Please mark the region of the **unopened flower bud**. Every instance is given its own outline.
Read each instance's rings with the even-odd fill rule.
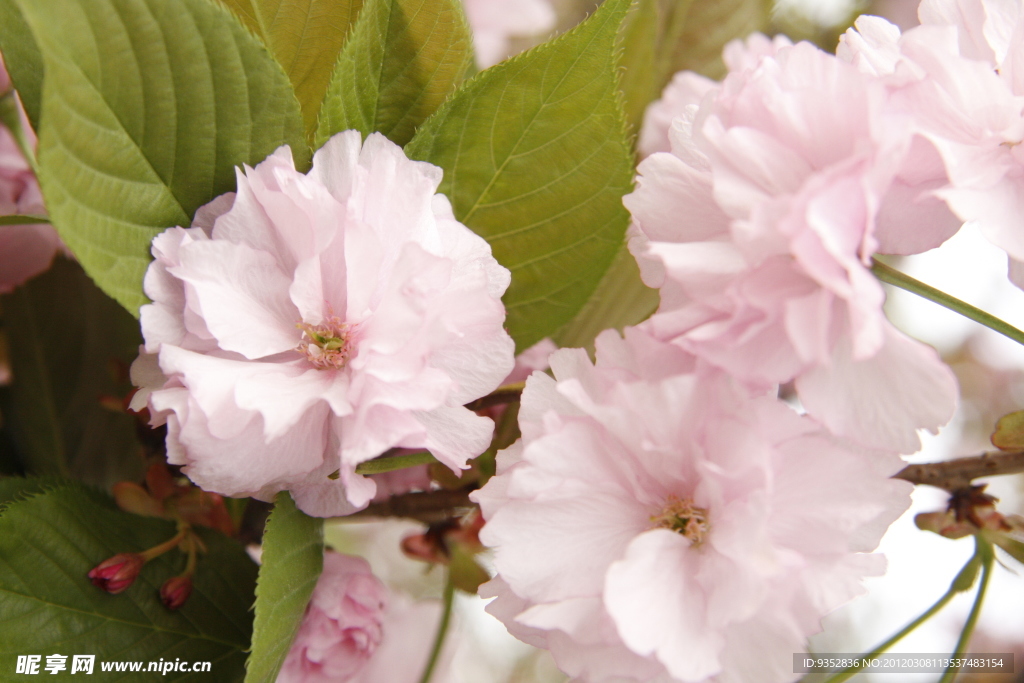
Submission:
[[[170,610],[177,610],[184,604],[191,594],[193,587],[193,583],[190,576],[176,576],[164,582],[159,591],[161,600],[165,607]]]
[[[88,573],[88,577],[94,585],[111,594],[119,594],[128,588],[137,578],[146,559],[140,553],[119,553],[99,564]]]

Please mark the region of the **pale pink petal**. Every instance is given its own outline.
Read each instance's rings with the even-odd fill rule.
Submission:
[[[841,343],[836,347],[831,365],[818,367],[797,378],[797,388],[805,408],[834,432],[873,447],[908,454],[918,451],[920,444],[917,429],[926,429],[934,433],[952,417],[958,394],[957,382],[951,371],[931,348],[908,338],[890,325],[885,325],[885,344],[874,357],[854,361],[849,344]]]

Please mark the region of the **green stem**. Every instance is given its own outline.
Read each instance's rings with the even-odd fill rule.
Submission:
[[[0,123],[10,130],[15,141],[34,174],[38,177],[38,170],[34,150],[23,128],[19,104],[15,91],[12,90],[0,97]]]
[[[44,224],[49,224],[50,220],[48,216],[36,215],[5,215],[0,217],[0,226],[15,225]]]
[[[438,461],[427,450],[413,453],[401,455],[380,457],[358,464],[355,469],[356,473],[362,475],[378,474],[436,462]]]
[[[871,652],[860,656],[861,661],[874,659],[891,648],[899,641],[937,613],[958,593],[968,590],[973,583],[978,571],[981,560],[980,546],[954,579],[946,593],[924,613],[886,641],[875,648]],[[838,672],[826,679],[823,683],[842,683],[858,673],[864,665],[855,665]]]
[[[954,660],[961,658],[965,653],[978,620],[987,589],[994,560],[994,550],[988,541],[976,536],[977,551],[982,557],[982,573],[979,587],[972,607],[961,633],[954,651],[951,656]],[[938,683],[952,683],[961,667],[952,665],[946,669]]]
[[[434,671],[444,644],[450,621],[454,599],[454,584],[449,570],[446,576],[446,582],[443,595],[443,612],[428,661],[421,677],[419,683],[429,683]]]
[[[882,281],[915,294],[940,305],[999,333],[1024,346],[1024,332],[1017,328],[994,316],[933,287],[919,281],[872,258],[872,272]]]

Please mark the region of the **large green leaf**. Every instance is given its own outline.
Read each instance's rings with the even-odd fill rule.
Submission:
[[[619,97],[614,44],[629,0],[607,0],[594,15],[565,35],[483,72],[463,86],[420,129],[406,150],[410,157],[432,162],[445,169],[441,190],[450,198],[457,218],[488,240],[497,259],[512,271],[512,283],[504,299],[508,313],[507,326],[520,351],[559,329],[579,311],[593,292],[621,244],[628,218],[620,197],[631,189],[632,163]]]
[[[61,236],[99,286],[134,313],[145,300],[141,289],[151,238],[167,226],[188,225],[196,208],[235,187],[234,166],[244,163],[256,164],[281,144],[290,143],[300,168],[308,164],[300,109],[285,74],[260,43],[225,7],[203,0],[16,0],[31,28],[44,59],[46,73],[42,96],[43,117],[39,133],[40,180],[49,211]]]
[[[73,475],[104,488],[119,480],[141,478],[144,470],[133,416],[101,405],[101,397],[121,398],[131,390],[126,370],[137,355],[141,339],[137,322],[114,301],[102,293],[75,262],[58,257],[49,271],[2,297],[2,322],[8,337],[13,380],[4,412],[26,469],[34,474]]]
[[[438,108],[445,98],[459,83],[472,62],[472,37],[459,0],[365,0],[364,8],[337,62],[321,112],[316,138],[317,148],[339,131],[358,129],[365,135],[378,130],[398,145],[404,145],[411,139],[417,126]]]
[[[43,77],[43,63],[42,56],[24,19],[14,0],[0,0],[0,50],[3,54],[5,65],[18,92],[30,121],[34,128],[38,128]]]
[[[358,15],[363,0],[221,0],[254,32],[261,37],[287,73],[302,109],[306,132],[310,137],[316,129],[318,114],[326,92],[333,68],[347,36]]]
[[[74,484],[11,503],[0,515],[0,668],[6,680],[15,670],[16,656],[30,654],[48,655],[60,653],[69,657],[75,654],[96,654],[94,675],[98,681],[139,680],[139,674],[101,673],[102,661],[163,661],[211,661],[211,674],[171,672],[159,679],[169,681],[241,681],[252,627],[251,603],[257,568],[237,543],[205,528],[198,530],[209,552],[199,558],[192,595],[179,611],[169,611],[159,602],[158,589],[165,580],[185,569],[185,555],[174,550],[146,564],[136,582],[121,595],[110,595],[93,586],[85,575],[92,567],[119,552],[137,552],[166,540],[176,532],[172,522],[122,513],[108,497]]]
[[[323,519],[310,517],[298,510],[288,493],[284,492],[277,495],[275,506],[268,520],[263,540],[262,563],[256,590],[255,619],[251,654],[246,664],[246,683],[273,683],[297,632],[309,600],[323,567]]]

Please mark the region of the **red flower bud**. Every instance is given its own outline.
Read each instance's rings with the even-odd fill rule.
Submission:
[[[186,601],[192,592],[193,584],[190,576],[176,576],[164,582],[159,591],[161,600],[165,607],[170,610],[175,610],[180,608]]]
[[[94,585],[112,594],[119,594],[128,588],[137,578],[146,559],[140,553],[120,553],[99,564],[88,573],[88,577]]]

